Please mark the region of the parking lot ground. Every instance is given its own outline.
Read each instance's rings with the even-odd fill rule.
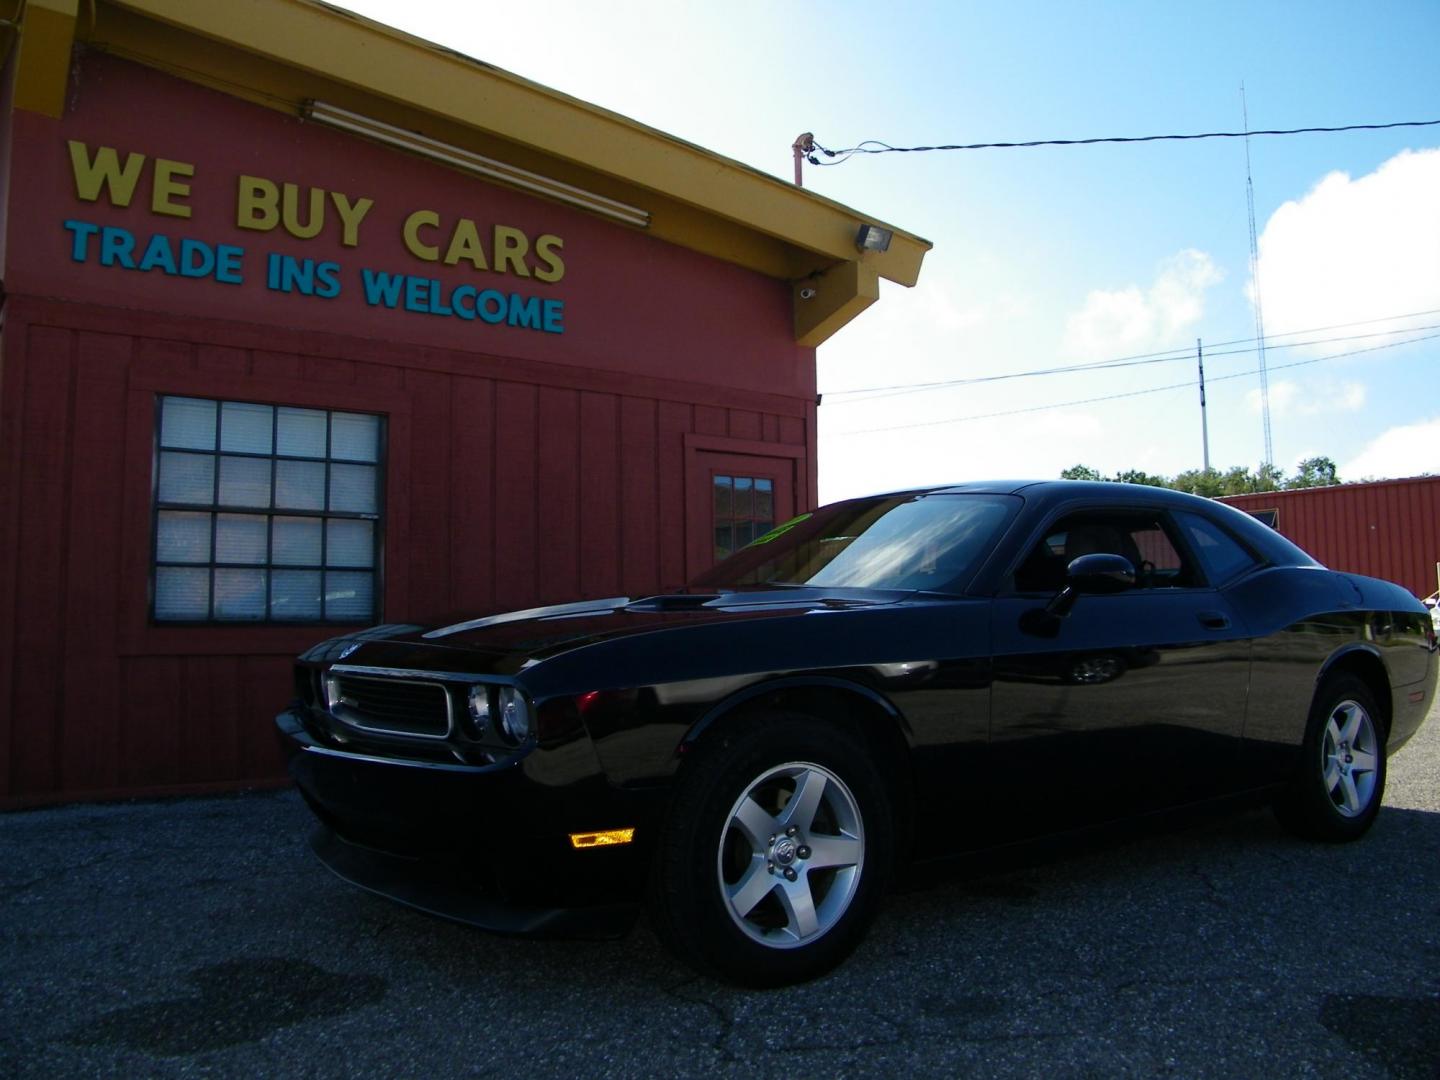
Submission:
[[[1434,713],[1420,735],[1392,760],[1385,809],[1365,841],[1336,847],[1296,842],[1260,811],[959,878],[893,898],[865,944],[842,969],[806,987],[745,992],[698,977],[667,955],[645,927],[618,943],[537,942],[494,937],[412,912],[340,883],[308,854],[309,814],[293,792],[51,809],[0,815],[0,1075],[7,1077],[135,1076],[662,1076],[717,1075],[1113,1077],[1440,1077],[1440,725]]]

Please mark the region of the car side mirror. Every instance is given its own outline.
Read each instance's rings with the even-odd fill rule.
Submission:
[[[1117,593],[1134,587],[1136,580],[1135,568],[1129,559],[1117,554],[1097,553],[1077,557],[1067,565],[1067,585],[1045,607],[1046,614],[1062,618],[1068,615],[1080,595],[1100,595]]]

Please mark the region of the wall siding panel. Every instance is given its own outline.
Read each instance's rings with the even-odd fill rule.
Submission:
[[[494,383],[486,378],[456,378],[454,384],[450,424],[453,498],[449,547],[453,598],[458,609],[487,614],[495,608],[494,540],[497,527],[494,502],[495,442],[494,419]]]
[[[542,602],[563,602],[574,599],[581,592],[579,557],[581,538],[579,510],[579,394],[566,389],[540,388],[536,429],[540,442],[538,469],[538,576],[536,595]]]
[[[62,742],[57,724],[34,725],[36,718],[52,716],[63,691],[63,677],[65,562],[58,538],[66,535],[74,335],[66,330],[34,327],[29,334],[24,391],[28,414],[18,508],[20,525],[16,559],[20,574],[16,595],[19,617],[15,639],[13,714],[27,728],[36,727],[12,747],[12,790],[23,793],[56,787],[62,774],[58,751]]]
[[[121,556],[113,530],[82,527],[76,523],[120,521],[124,483],[123,456],[115,451],[125,443],[126,370],[132,349],[131,339],[114,335],[81,334],[77,337],[73,449],[69,464],[68,493],[70,526],[63,611],[66,629],[63,659],[65,678],[61,700],[61,761],[63,786],[73,789],[104,789],[117,785],[118,719],[115,709],[102,704],[118,700],[121,682],[120,662],[114,648],[119,629]]]
[[[413,410],[410,448],[413,462],[424,463],[402,480],[411,493],[410,536],[449,536],[450,512],[453,501],[449,431],[451,378],[431,373],[413,372],[407,374],[406,386]],[[452,558],[444,545],[422,544],[413,549],[408,559],[409,591],[407,608],[419,615],[440,615],[452,608],[449,571]]]
[[[537,494],[538,466],[537,395],[534,387],[507,383],[497,385],[495,427],[497,444],[496,506],[505,508],[498,516],[495,544],[497,605],[502,609],[521,608],[534,602],[537,590]]]
[[[597,598],[619,595],[621,591],[619,564],[618,402],[615,395],[583,392],[580,405],[581,424],[580,497],[582,538],[580,548],[582,598]]]
[[[657,442],[655,402],[628,397],[622,399],[621,420],[620,501],[625,510],[621,519],[622,594],[639,597],[652,594],[659,588],[658,521],[660,511],[658,504]]]

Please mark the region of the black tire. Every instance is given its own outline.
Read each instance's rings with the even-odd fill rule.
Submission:
[[[866,751],[848,733],[807,717],[770,713],[729,722],[701,740],[680,778],[660,844],[651,898],[652,920],[663,941],[693,966],[744,986],[771,987],[806,981],[831,970],[855,949],[876,914],[888,883],[894,848],[893,815],[885,783]],[[807,897],[813,923],[805,915]]]
[[[1354,675],[1341,673],[1322,680],[1312,704],[1299,764],[1288,788],[1274,805],[1277,818],[1289,829],[1304,838],[1328,842],[1344,842],[1358,839],[1371,827],[1382,803],[1386,773],[1386,732],[1383,716],[1368,685]]]

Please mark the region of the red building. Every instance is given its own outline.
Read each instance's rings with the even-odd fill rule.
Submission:
[[[1221,500],[1259,516],[1332,569],[1378,577],[1399,583],[1421,598],[1437,590],[1437,566],[1440,562],[1440,476],[1422,477],[1229,497]]]
[[[246,786],[279,777],[270,719],[289,694],[291,656],[316,640],[353,627],[648,591],[679,582],[815,500],[815,347],[877,298],[879,277],[913,285],[928,243],[895,229],[887,251],[857,250],[863,215],[587,104],[308,0],[261,0],[245,5],[143,0],[77,6],[72,0],[9,3],[0,157],[4,299],[0,357],[0,804]]]

